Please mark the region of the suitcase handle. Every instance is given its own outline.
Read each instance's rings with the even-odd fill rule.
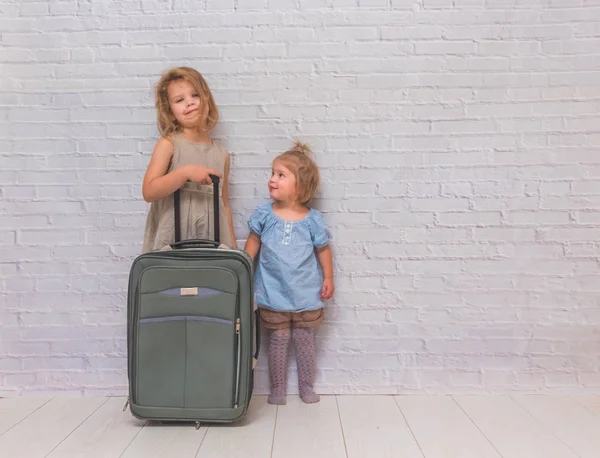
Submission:
[[[212,240],[204,239],[190,239],[186,240],[172,243],[170,245],[172,249],[199,248],[219,248],[219,243]]]
[[[220,230],[219,199],[219,184],[220,180],[218,176],[211,174],[209,175],[213,184],[213,201],[214,237],[217,248],[220,244]],[[181,221],[180,210],[180,191],[179,189],[174,192],[174,214],[175,236],[175,243],[180,242],[181,238],[180,219]]]
[[[254,356],[254,361],[257,361],[259,356],[260,346],[261,342],[260,321],[259,312],[257,308],[255,311],[255,332],[256,344],[256,348]]]

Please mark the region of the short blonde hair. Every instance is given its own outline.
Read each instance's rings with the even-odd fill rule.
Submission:
[[[157,122],[160,133],[164,136],[168,136],[173,133],[181,130],[181,126],[176,121],[170,107],[168,95],[168,89],[170,84],[175,81],[185,81],[191,84],[200,95],[202,103],[205,103],[208,109],[205,128],[210,131],[218,124],[219,118],[219,112],[211,92],[203,76],[195,69],[188,67],[178,67],[167,70],[161,77],[156,86],[155,94],[157,114]]]
[[[294,174],[298,193],[298,202],[305,205],[313,199],[320,183],[320,175],[318,167],[314,161],[309,155],[312,151],[308,145],[295,140],[293,147],[274,159],[272,163],[280,162]]]

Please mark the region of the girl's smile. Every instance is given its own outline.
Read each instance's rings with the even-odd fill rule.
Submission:
[[[296,180],[293,173],[279,161],[275,161],[272,171],[272,175],[268,182],[268,186],[271,198],[277,201],[296,201]]]
[[[185,128],[190,128],[206,121],[202,119],[198,119],[201,112],[200,108],[201,102],[200,96],[192,84],[184,80],[172,82],[168,88],[168,95],[170,108],[173,115],[178,123]]]

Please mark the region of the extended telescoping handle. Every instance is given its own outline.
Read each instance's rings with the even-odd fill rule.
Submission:
[[[220,180],[218,176],[210,174],[213,186],[213,204],[214,212],[213,210],[214,228],[214,242],[217,247],[220,243],[220,230],[219,199],[219,184]],[[184,246],[179,246],[186,242],[193,243],[207,242],[208,241],[196,240],[197,239],[181,242],[181,231],[180,198],[180,191],[179,189],[174,192],[174,214],[175,236],[175,243],[171,245],[174,248]]]

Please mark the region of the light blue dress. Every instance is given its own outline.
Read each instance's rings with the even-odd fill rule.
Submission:
[[[248,222],[249,230],[261,238],[261,246],[255,278],[255,300],[258,306],[275,311],[288,312],[298,312],[321,309],[325,303],[320,299],[323,280],[323,274],[314,249],[326,247],[330,242],[331,236],[319,211],[312,209],[303,219],[296,221],[285,221],[274,214],[271,202],[260,206],[253,212]]]

